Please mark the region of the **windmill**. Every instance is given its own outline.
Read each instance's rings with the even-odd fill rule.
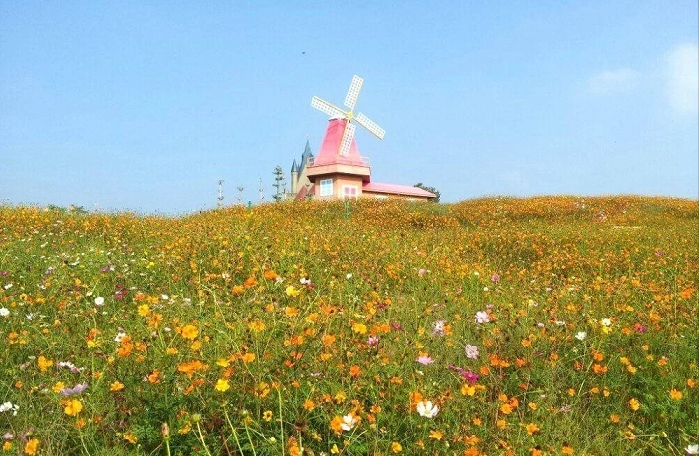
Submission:
[[[355,116],[353,111],[363,84],[363,79],[354,74],[343,106],[348,107],[348,112],[314,95],[311,101],[311,106],[327,114],[333,118],[341,118],[346,119],[345,127],[338,152],[339,155],[344,157],[348,155],[355,131],[356,126],[350,122],[354,120],[363,127],[380,139],[383,139],[386,131],[380,127],[363,114],[360,113]]]

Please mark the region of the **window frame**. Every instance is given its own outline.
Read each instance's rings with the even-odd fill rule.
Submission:
[[[332,177],[327,179],[321,179],[319,183],[319,196],[324,197],[329,196],[333,196],[334,192],[334,183]],[[329,193],[328,191],[329,188]]]

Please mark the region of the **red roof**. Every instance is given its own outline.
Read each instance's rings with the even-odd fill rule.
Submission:
[[[362,188],[362,192],[368,192],[388,194],[432,198],[436,197],[436,195],[432,193],[417,187],[405,185],[370,182],[364,184]]]
[[[338,163],[357,166],[364,166],[368,167],[369,165],[363,161],[360,155],[354,137],[352,140],[347,156],[341,156],[338,154],[347,119],[342,119],[330,119],[328,125],[325,136],[322,142],[319,152],[314,158],[312,166],[318,166]]]
[[[304,185],[295,197],[295,200],[302,200],[306,198],[308,194],[312,195],[313,193],[313,184],[309,185]]]

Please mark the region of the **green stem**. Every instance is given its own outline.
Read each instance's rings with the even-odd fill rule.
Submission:
[[[226,421],[230,428],[233,434],[234,439],[238,448],[242,455],[244,453],[240,444],[239,439],[237,433],[230,420],[226,410],[224,408],[224,416],[226,420]]]
[[[199,437],[205,450],[207,455],[210,456],[212,456],[205,442],[202,431],[198,420],[196,423],[197,430],[199,435]]]

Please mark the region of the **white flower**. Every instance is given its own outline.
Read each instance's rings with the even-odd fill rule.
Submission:
[[[431,418],[437,415],[439,409],[437,405],[433,405],[431,401],[419,401],[416,408],[419,415],[424,417]]]
[[[2,404],[0,404],[0,413],[3,413],[8,411],[12,411],[13,416],[16,416],[19,408],[19,406],[8,401]]]
[[[351,274],[353,273],[349,273],[346,275],[346,279],[348,280],[351,279],[353,275]]]
[[[105,301],[104,297],[100,296],[99,296],[94,299],[94,304],[97,306],[103,306],[105,302]]]
[[[2,307],[1,309],[0,307],[0,317],[6,317],[10,315],[10,311],[6,308]]]
[[[121,343],[122,339],[126,336],[126,333],[124,332],[118,332],[117,336],[114,339],[115,342],[120,343]]]
[[[169,296],[165,294],[161,294],[161,299],[164,300],[169,300]]]
[[[12,289],[13,284],[11,283],[9,283],[5,285],[4,288],[6,290],[10,289],[11,287]]]
[[[349,431],[355,426],[357,422],[357,418],[351,414],[349,414],[343,417],[343,421],[341,424],[341,428],[345,431]]]
[[[579,331],[575,336],[575,338],[581,341],[582,341],[587,337],[587,333],[583,331]]]
[[[604,326],[611,326],[612,323],[610,319],[608,318],[604,318],[601,320],[601,324]]]
[[[555,324],[558,326],[565,326],[565,321],[555,321]]]
[[[685,449],[686,454],[689,455],[699,455],[699,444],[694,444],[692,445],[688,445]]]
[[[479,356],[479,350],[477,346],[471,345],[465,345],[465,350],[467,358],[472,359],[477,359]]]
[[[484,311],[478,311],[475,316],[475,322],[478,323],[486,323],[490,321],[488,313]]]

